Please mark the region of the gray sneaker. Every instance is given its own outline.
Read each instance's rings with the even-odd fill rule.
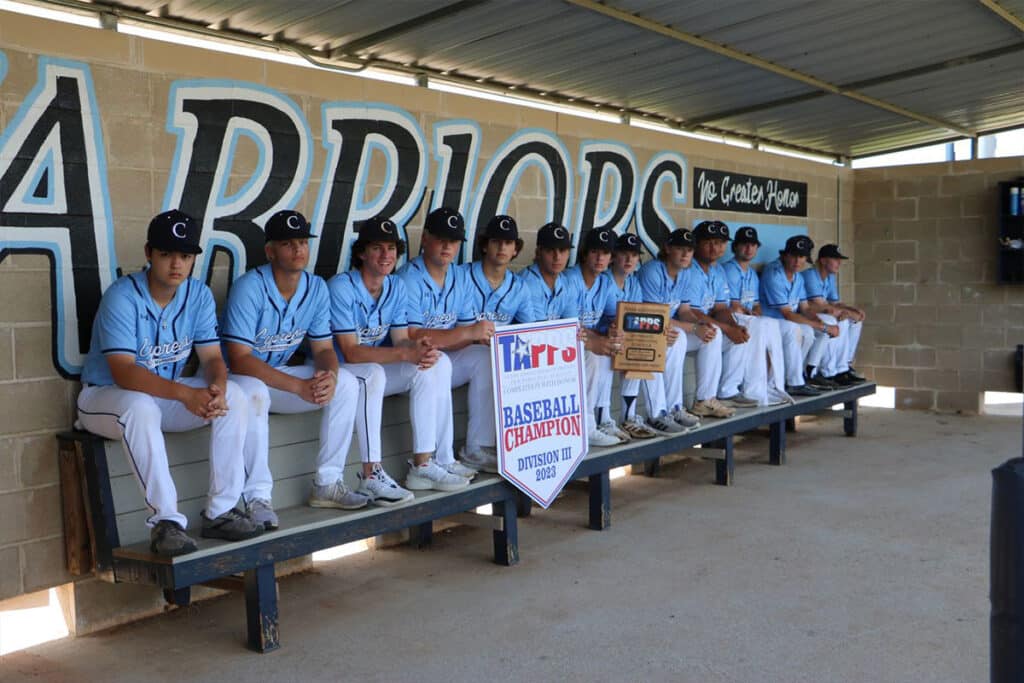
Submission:
[[[437,463],[451,474],[463,477],[470,481],[478,474],[478,470],[477,470],[457,461],[446,464]]]
[[[255,498],[248,501],[246,505],[246,512],[257,524],[261,525],[267,530],[276,530],[279,526],[279,520],[277,515],[273,509],[270,500],[261,498]]]
[[[687,429],[693,429],[700,426],[701,422],[700,418],[691,412],[681,408],[674,411],[670,414],[671,419]]]
[[[166,520],[159,520],[151,530],[151,552],[159,555],[171,557],[185,554],[195,551],[197,547],[196,543],[177,522]]]
[[[423,490],[456,491],[464,488],[470,483],[467,478],[452,473],[437,463],[434,458],[430,458],[424,465],[417,465],[409,460],[409,470],[405,480],[405,487],[411,490]]]
[[[679,434],[688,431],[686,427],[676,422],[665,412],[660,415],[648,418],[647,423],[653,429],[664,434]]]
[[[370,476],[364,476],[361,472],[357,474],[360,484],[357,492],[369,498],[370,501],[379,506],[395,506],[413,500],[414,494],[410,491],[402,487],[384,471],[380,465],[376,463]]]
[[[309,506],[317,508],[326,508],[352,510],[364,507],[368,504],[369,498],[363,494],[350,490],[340,478],[334,483],[321,486],[314,484],[308,500]]]
[[[459,453],[459,459],[464,465],[478,471],[493,473],[498,473],[498,468],[496,449],[493,447],[475,447],[471,450],[464,446]]]
[[[235,541],[245,540],[261,535],[264,530],[263,526],[256,523],[252,518],[236,509],[233,508],[213,519],[207,518],[205,510],[202,514],[202,520],[201,536],[205,538],[214,538]]]

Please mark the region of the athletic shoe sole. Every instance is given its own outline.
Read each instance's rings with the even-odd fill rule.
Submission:
[[[448,492],[462,490],[468,486],[469,481],[465,479],[460,483],[442,483],[419,477],[413,478],[407,477],[405,481],[405,487],[410,490],[435,490]]]
[[[365,499],[361,504],[355,505],[346,505],[336,501],[316,500],[308,500],[308,505],[313,508],[332,509],[353,510],[360,509],[367,506],[370,502],[369,499]]]

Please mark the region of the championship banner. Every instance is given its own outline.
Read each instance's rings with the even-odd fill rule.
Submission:
[[[497,329],[491,342],[498,466],[499,473],[546,510],[568,481],[587,452],[587,438],[583,356],[582,344],[577,340],[578,322],[575,318],[508,326]]]

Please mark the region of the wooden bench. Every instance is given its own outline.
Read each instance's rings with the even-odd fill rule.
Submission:
[[[434,520],[449,517],[493,529],[494,562],[511,567],[518,561],[516,509],[517,491],[498,476],[481,474],[465,489],[455,492],[417,491],[413,502],[392,508],[370,507],[354,511],[315,509],[305,505],[312,483],[318,440],[320,413],[270,416],[270,465],[275,481],[273,496],[281,527],[249,541],[231,543],[200,538],[197,526],[208,488],[208,429],[166,435],[169,462],[179,497],[179,509],[190,518],[190,534],[198,540],[198,551],[170,559],[149,551],[148,509],[121,444],[82,431],[58,434],[68,563],[73,575],[93,572],[110,581],[149,584],[162,588],[169,603],[189,605],[191,585],[205,585],[245,592],[248,645],[261,653],[279,647],[275,564],[349,542],[408,529],[412,540],[420,546],[430,542]],[[404,477],[411,448],[407,396],[385,399],[383,439],[383,466],[398,482]],[[353,443],[344,475],[347,483],[354,487],[360,459]],[[455,391],[456,430],[465,430],[465,389]],[[467,514],[482,505],[491,505],[491,516]]]
[[[736,435],[765,426],[769,427],[769,461],[774,465],[783,465],[785,461],[786,432],[795,429],[795,417],[830,409],[833,405],[844,404],[844,434],[855,437],[857,429],[857,402],[859,398],[875,393],[876,384],[868,382],[862,384],[796,400],[795,404],[760,408],[738,409],[733,417],[725,419],[705,419],[699,428],[688,433],[633,442],[610,448],[593,449],[582,461],[573,476],[578,480],[587,479],[589,494],[589,527],[596,530],[607,529],[611,523],[611,503],[610,470],[627,465],[639,465],[647,476],[657,476],[661,457],[700,445],[702,455],[715,461],[715,483],[724,486],[732,485],[734,476],[733,440]],[[529,514],[530,506],[520,499],[520,515]]]

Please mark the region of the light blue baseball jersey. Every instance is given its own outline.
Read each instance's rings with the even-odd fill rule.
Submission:
[[[447,270],[443,287],[439,287],[428,271],[421,255],[410,261],[399,270],[398,275],[408,295],[407,322],[410,327],[434,329],[451,329],[458,325],[472,324],[476,321],[470,309],[462,272],[456,265],[450,265]]]
[[[763,311],[766,316],[779,319],[784,318],[778,308],[786,305],[792,312],[797,312],[800,303],[807,300],[803,278],[799,273],[795,274],[791,282],[787,279],[783,264],[779,258],[765,265],[760,277],[760,295]]]
[[[602,277],[608,278],[617,292],[619,301],[630,302],[643,302],[643,298],[642,289],[638,277],[635,272],[624,279],[623,287],[619,287],[610,269],[602,273]],[[610,325],[615,319],[617,315],[617,311],[609,315],[603,316],[599,326],[602,331],[607,330]]]
[[[104,292],[93,326],[89,351],[85,361],[81,378],[84,383],[92,385],[115,385],[106,356],[117,354],[133,355],[136,364],[165,379],[174,380],[180,376],[193,347],[219,344],[215,304],[212,294],[206,285],[194,279],[188,278],[178,286],[172,299],[163,309],[156,305],[149,291],[146,269],[120,278]]]
[[[817,268],[812,266],[808,268],[800,273],[804,281],[804,288],[808,299],[820,297],[831,303],[838,302],[840,299],[835,275],[830,273],[823,280]]]
[[[646,302],[668,304],[670,317],[675,317],[681,303],[690,303],[686,296],[687,282],[693,267],[679,271],[674,278],[670,278],[664,262],[657,258],[644,264],[637,274],[641,290],[642,300]]]
[[[749,313],[753,310],[754,305],[759,303],[759,278],[757,273],[749,263],[745,271],[734,258],[733,259],[722,264],[721,267],[725,275],[731,301],[738,301],[743,309]]]
[[[329,298],[326,283],[318,276],[303,272],[295,292],[287,302],[281,294],[275,282],[271,265],[265,264],[246,273],[233,282],[224,312],[221,336],[223,342],[237,343],[250,347],[254,355],[272,367],[283,367],[305,340],[331,340]]]
[[[583,327],[589,329],[599,329],[603,317],[614,318],[620,295],[620,291],[612,278],[605,277],[603,273],[598,275],[591,286],[587,288],[580,265],[566,270],[564,276],[577,297],[577,314]]]
[[[380,295],[375,299],[366,288],[361,274],[357,269],[333,276],[328,283],[332,330],[333,334],[355,334],[361,346],[380,346],[389,340],[390,330],[407,328],[407,309],[409,300],[404,286],[398,275],[389,275],[384,279]]]
[[[691,267],[684,292],[684,296],[692,309],[696,309],[705,314],[709,314],[716,304],[728,304],[730,300],[730,293],[725,274],[721,266],[716,263],[709,266],[707,273],[699,264],[695,263]]]
[[[477,261],[461,266],[465,283],[470,312],[476,320],[490,320],[498,326],[511,324],[515,322],[522,323],[535,322],[543,318],[537,305],[532,301],[529,290],[523,280],[510,271],[506,272],[504,280],[497,289],[493,289],[484,274],[481,263]]]
[[[554,288],[548,286],[537,264],[533,264],[518,273],[528,290],[531,299],[541,314],[539,319],[552,320],[578,317],[577,299],[578,295],[571,290],[572,286],[563,272],[556,277]]]

